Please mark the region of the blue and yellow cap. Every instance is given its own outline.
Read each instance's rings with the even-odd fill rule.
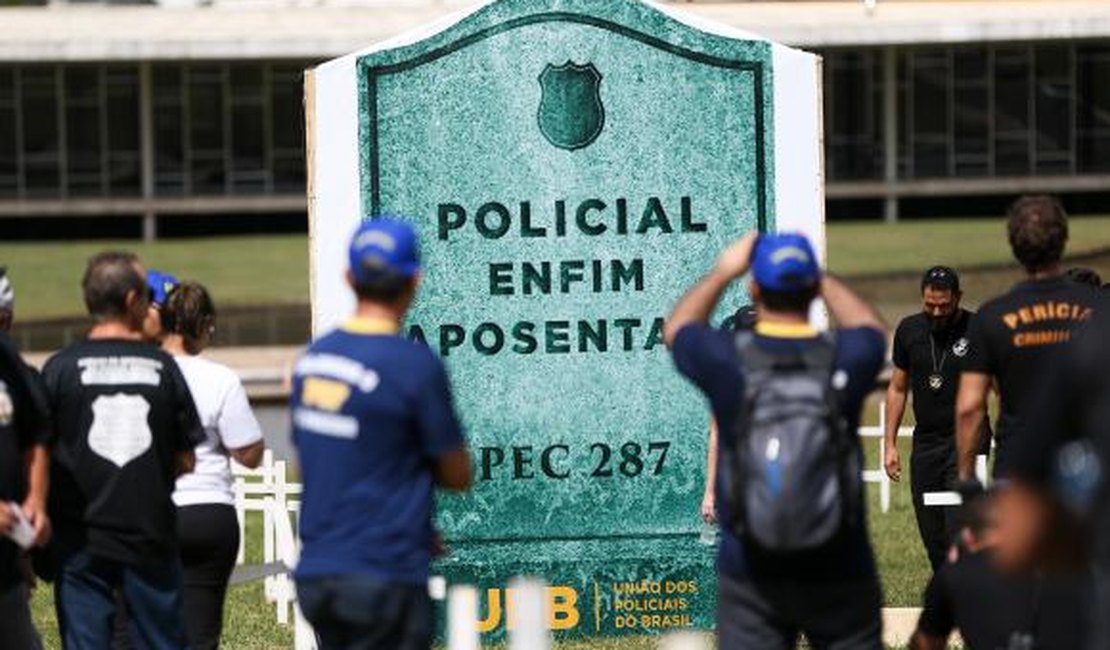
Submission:
[[[755,245],[753,255],[752,270],[755,281],[761,288],[772,291],[788,292],[814,288],[820,280],[821,274],[813,248],[807,238],[800,234],[761,234]]]
[[[151,290],[151,304],[159,309],[164,305],[169,294],[178,286],[179,282],[177,278],[173,275],[159,271],[155,269],[147,269],[147,283]]]
[[[379,217],[362,222],[352,237],[349,250],[349,262],[350,270],[356,282],[375,282],[391,277],[411,278],[421,270],[418,238],[415,229],[409,224],[390,217]]]

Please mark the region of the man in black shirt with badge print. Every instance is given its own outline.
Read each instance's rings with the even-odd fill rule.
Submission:
[[[104,252],[90,259],[82,284],[86,306],[94,322],[87,339],[63,349],[48,361],[42,372],[55,429],[49,512],[54,523],[56,567],[55,602],[63,646],[68,650],[101,650],[110,646],[115,605],[112,592],[119,589],[128,608],[134,643],[161,650],[185,648],[181,574],[176,538],[175,509],[171,498],[177,474],[192,470],[194,446],[203,439],[203,431],[185,381],[171,356],[142,340],[142,327],[150,298],[143,266],[133,254]]]
[[[896,482],[901,479],[901,463],[897,446],[897,433],[903,419],[908,394],[912,393],[915,421],[911,459],[911,490],[918,529],[931,565],[934,571],[943,563],[955,532],[954,514],[951,508],[926,507],[923,502],[924,493],[950,489],[956,477],[954,408],[959,375],[970,348],[966,332],[974,314],[960,307],[962,295],[958,274],[947,266],[934,266],[926,271],[921,282],[923,310],[900,321],[894,336],[892,358],[894,367],[886,397],[885,448],[884,468],[889,477]]]
[[[1008,472],[1011,443],[1022,436],[1044,434],[1026,430],[1027,411],[1034,402],[1046,373],[1065,356],[1075,332],[1091,318],[1099,294],[1094,288],[1073,282],[1063,276],[1060,265],[1068,235],[1067,216],[1060,203],[1050,196],[1027,196],[1016,201],[1008,211],[1008,237],[1014,257],[1024,268],[1027,278],[1002,295],[982,305],[968,333],[971,346],[961,374],[956,409],[958,475],[961,480],[973,479],[975,456],[980,444],[980,425],[986,413],[987,397],[992,378],[997,381],[1000,394],[1000,413],[996,427],[996,450],[995,475],[1004,477]]]

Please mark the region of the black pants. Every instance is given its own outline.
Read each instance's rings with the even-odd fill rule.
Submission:
[[[916,519],[921,539],[934,573],[946,560],[948,552],[957,532],[957,507],[925,506],[923,500],[924,493],[951,490],[956,476],[954,447],[949,445],[915,447],[911,456],[911,489]]]
[[[426,585],[397,584],[385,583],[358,574],[320,578],[301,578],[296,583],[299,604],[306,619],[313,626],[319,641],[319,650],[430,650],[433,641],[434,613]]]
[[[717,647],[721,650],[788,650],[795,647],[799,633],[805,634],[811,646],[819,650],[881,650],[881,593],[877,577],[846,581],[763,581],[737,580],[725,575],[718,575]]]
[[[4,647],[13,650],[39,650],[43,647],[33,624],[30,609],[28,588],[21,580],[15,583],[0,586],[0,638]]]
[[[177,512],[178,534],[184,573],[184,603],[186,631],[190,650],[217,650],[220,645],[223,609],[229,578],[234,567],[239,543],[239,529],[234,507],[223,504],[204,504],[180,507]]]

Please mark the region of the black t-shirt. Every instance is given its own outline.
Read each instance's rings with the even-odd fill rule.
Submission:
[[[1080,439],[1088,440],[1101,465],[1102,479],[1093,502],[1093,511],[1089,515],[1094,538],[1092,545],[1095,563],[1104,572],[1110,569],[1110,481],[1105,478],[1110,472],[1110,391],[1110,300],[1102,296],[1102,305],[1088,325],[1083,328],[1063,363],[1057,364],[1043,379],[1044,390],[1038,395],[1031,411],[1029,429],[1044,433],[1015,441],[1012,474],[1033,483],[1052,487],[1052,472],[1058,449],[1067,442]]]
[[[92,554],[132,565],[167,560],[176,553],[175,509],[172,501],[177,453],[190,449],[205,438],[188,386],[172,357],[152,345],[130,340],[91,340],[73,344],[49,359],[42,373],[54,419],[56,443],[52,459],[50,506],[58,545],[62,548],[80,548]]]
[[[1044,378],[1054,365],[1062,360],[1076,331],[1090,319],[1099,296],[1098,291],[1088,286],[1075,283],[1061,277],[1019,283],[1011,291],[984,304],[968,330],[971,348],[965,363],[965,370],[987,374],[997,378],[1001,395],[1001,410],[996,430],[999,447],[996,471],[1006,472],[1008,442],[1022,426],[1024,414],[1036,400],[1038,391],[1045,389]]]
[[[6,335],[0,335],[0,504],[14,502],[21,505],[26,494],[25,473],[23,466],[23,453],[35,444],[48,444],[49,422],[42,394],[29,370],[24,364]],[[16,566],[19,549],[7,536],[0,536],[0,588],[8,587],[21,580]]]
[[[975,317],[973,313],[960,308],[946,329],[934,332],[927,314],[920,313],[904,318],[897,327],[892,346],[892,360],[895,366],[909,374],[916,423],[913,440],[914,447],[925,446],[953,445],[955,404],[959,375],[972,348],[966,332]],[[940,377],[939,386],[934,376]]]
[[[1054,575],[1038,577],[1003,574],[992,568],[990,552],[980,552],[965,556],[955,563],[942,566],[932,577],[925,591],[924,606],[917,626],[921,632],[933,637],[946,637],[957,628],[969,650],[991,650],[1014,647],[1034,647],[1040,650],[1074,650],[1082,647],[1082,637],[1090,594],[1088,585],[1082,577]],[[1014,634],[1031,635],[1036,643],[1030,646],[1010,646],[1010,639]]]

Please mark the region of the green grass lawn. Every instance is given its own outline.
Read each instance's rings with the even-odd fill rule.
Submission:
[[[1010,264],[1012,260],[1006,236],[1005,220],[1001,218],[979,219],[910,221],[894,224],[871,222],[829,223],[827,234],[829,267],[840,275],[872,275],[895,272],[920,272],[929,266],[941,263],[958,268],[985,265]],[[1069,220],[1069,235],[1068,254],[1073,255],[1110,246],[1110,217],[1076,217]]]
[[[307,237],[295,236],[263,236],[170,240],[147,244],[136,242],[14,243],[0,241],[0,264],[8,267],[16,293],[17,318],[22,320],[84,314],[80,288],[80,280],[89,256],[104,250],[128,250],[137,253],[148,266],[173,273],[179,277],[200,281],[211,290],[218,305],[308,304]]]
[[[125,249],[137,252],[148,265],[206,284],[220,305],[308,304],[307,237],[297,235],[168,240],[147,245],[138,242],[0,243],[0,265],[7,265],[16,288],[18,316],[21,320],[83,314],[79,284],[87,257],[100,250]],[[936,221],[915,221],[892,225],[877,222],[833,223],[828,226],[829,268],[842,275],[873,275],[895,272],[917,272],[938,262],[958,267],[1009,263],[1010,257],[1002,218]],[[1110,246],[1110,217],[1073,218],[1069,253],[1074,254]]]

